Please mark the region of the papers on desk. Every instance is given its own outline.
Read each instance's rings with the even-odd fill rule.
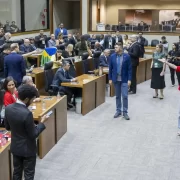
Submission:
[[[35,106],[30,106],[27,108],[31,111],[32,110],[36,110],[36,106],[34,105]]]
[[[87,83],[91,80],[88,79],[83,79],[83,83]]]

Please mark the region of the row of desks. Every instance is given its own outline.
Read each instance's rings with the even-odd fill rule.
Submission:
[[[36,106],[36,110],[32,110],[34,120],[38,122],[42,119],[40,118],[50,111],[52,111],[52,113],[45,123],[46,128],[40,135],[37,141],[38,151],[37,153],[40,159],[42,159],[55,145],[67,131],[67,98],[68,97],[64,96],[59,99],[56,98],[58,97],[49,97],[41,96],[41,99],[45,101],[46,107],[46,108],[43,112],[42,107],[42,102],[33,103],[32,106]],[[10,142],[8,142],[4,147],[0,148],[0,180],[10,180],[12,176],[12,167],[11,163],[12,163],[10,151]]]

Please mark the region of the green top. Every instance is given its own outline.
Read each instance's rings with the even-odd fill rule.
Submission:
[[[158,60],[159,59],[165,58],[165,57],[164,53],[160,52],[162,53],[156,52],[154,52],[153,55],[153,68],[162,68],[163,67],[163,63]]]

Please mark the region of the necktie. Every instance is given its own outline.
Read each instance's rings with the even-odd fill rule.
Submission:
[[[118,54],[117,59],[117,74],[120,75],[120,56]]]

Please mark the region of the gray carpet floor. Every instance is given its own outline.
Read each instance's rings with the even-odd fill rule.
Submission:
[[[129,95],[129,115],[132,119],[128,122],[122,118],[112,119],[115,112],[115,98],[107,97],[105,103],[85,116],[78,115],[74,112],[68,112],[68,131],[53,149],[41,160],[37,160],[35,180],[180,180],[180,137],[177,136],[177,122],[179,105],[180,93],[177,89],[177,80],[175,87],[171,87],[170,76],[168,72],[166,74],[166,88],[164,92],[165,98],[164,100],[154,99],[152,98],[154,91],[150,87],[150,80],[138,85],[138,90],[136,95]]]

